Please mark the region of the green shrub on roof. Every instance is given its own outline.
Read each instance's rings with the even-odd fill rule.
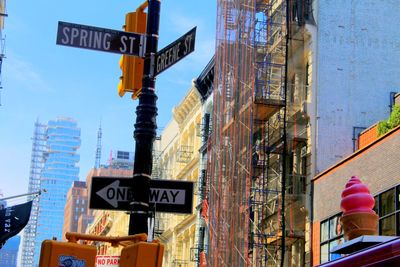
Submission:
[[[378,132],[378,136],[380,136],[386,133],[392,129],[400,125],[400,105],[394,105],[390,117],[385,121],[380,121],[378,124],[377,130]]]
[[[378,124],[377,128],[378,136],[380,136],[384,134],[390,130],[389,126],[387,122],[388,121],[380,121]]]
[[[400,125],[400,105],[395,105],[393,108],[391,115],[388,120],[388,123],[391,128],[393,128],[399,125]]]

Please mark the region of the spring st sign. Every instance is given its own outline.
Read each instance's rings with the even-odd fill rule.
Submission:
[[[144,56],[146,38],[145,35],[96,27],[58,21],[58,28],[56,44],[61,45],[74,47],[114,53],[124,54],[142,57]]]

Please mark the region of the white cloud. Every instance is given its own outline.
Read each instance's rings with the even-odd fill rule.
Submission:
[[[19,88],[33,92],[48,92],[53,91],[47,82],[36,70],[34,66],[29,62],[22,59],[17,55],[11,52],[7,52],[7,57],[3,63],[3,73],[2,75],[4,79],[7,79],[8,83],[18,85]]]

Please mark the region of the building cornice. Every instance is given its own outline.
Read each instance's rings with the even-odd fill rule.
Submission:
[[[174,227],[174,232],[179,232],[192,225],[196,222],[196,214],[191,214],[184,219],[178,224]]]
[[[189,91],[184,98],[173,110],[173,116],[176,121],[177,122],[180,129],[182,129],[186,123],[185,123],[187,119],[192,117],[191,114],[192,112],[197,110],[200,106],[201,105],[200,96],[199,92],[195,89],[193,83]]]

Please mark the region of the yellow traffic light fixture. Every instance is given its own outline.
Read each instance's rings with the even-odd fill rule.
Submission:
[[[127,55],[123,55],[120,60],[119,64],[122,71],[122,76],[120,77],[120,81],[118,85],[118,93],[121,97],[127,92],[132,93],[132,98],[137,99],[141,91],[142,86],[142,82],[144,63],[144,59],[140,57],[131,56]],[[145,2],[134,12],[127,13],[126,15],[124,29],[127,32],[133,32],[137,33],[142,34],[146,33],[146,29],[147,15],[144,10],[147,6],[147,2]]]
[[[162,262],[164,250],[164,246],[160,243],[156,241],[150,242],[146,242],[137,242],[131,245],[126,246],[121,250],[120,263],[120,267],[141,267],[145,266],[148,267],[162,267]]]
[[[78,241],[82,240],[100,242],[108,242],[114,247],[123,246],[120,257],[116,256],[120,267],[161,267],[164,250],[164,246],[157,241],[147,242],[147,234],[139,234],[135,235],[118,237],[106,236],[100,236],[68,232],[64,235],[69,242],[63,242],[52,240],[45,240],[42,242],[39,267],[68,266],[78,266],[95,267],[97,262],[96,257],[97,251],[96,246],[79,244]]]
[[[42,243],[40,255],[39,267],[66,266],[78,266],[95,267],[95,261],[97,250],[95,246],[91,246],[69,242],[63,242],[52,240],[44,240]]]

